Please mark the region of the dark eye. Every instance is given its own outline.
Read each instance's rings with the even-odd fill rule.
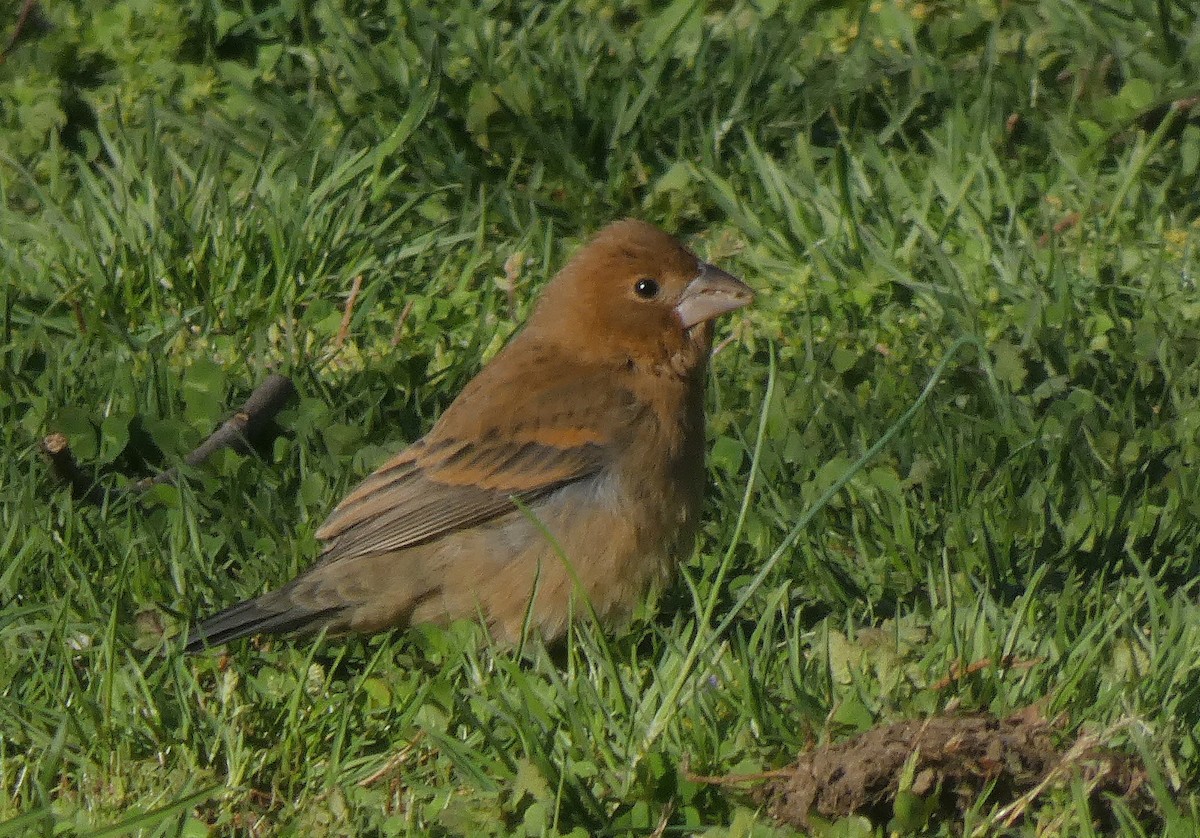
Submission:
[[[641,278],[635,284],[634,289],[636,294],[643,299],[651,299],[657,296],[660,290],[659,282],[652,278]]]

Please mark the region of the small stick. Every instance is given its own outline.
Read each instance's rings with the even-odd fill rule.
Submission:
[[[413,310],[413,302],[410,298],[406,303],[397,319],[390,344],[392,348],[397,347],[401,341],[403,326]]]
[[[792,767],[787,767],[760,772],[753,772],[744,774],[717,776],[697,774],[690,770],[690,758],[685,756],[680,766],[680,771],[684,778],[690,782],[701,784],[728,787],[738,787],[745,783],[762,781],[790,775],[793,771]]]
[[[369,788],[381,779],[403,765],[415,749],[424,736],[424,731],[417,731],[413,739],[398,752],[389,757],[384,765],[367,777],[358,782],[358,786],[362,788]]]
[[[1052,229],[1053,233],[1044,233],[1037,241],[1039,247],[1044,247],[1049,244],[1053,236],[1059,236],[1076,226],[1080,221],[1082,217],[1081,213],[1077,212],[1071,212],[1055,223]]]
[[[72,299],[70,305],[80,334],[87,334],[88,331],[86,321],[82,307],[79,301]]]
[[[518,251],[511,254],[504,263],[504,267],[506,278],[506,285],[507,301],[510,318],[515,320],[517,315],[516,284],[520,276],[525,257],[522,251]]]
[[[725,338],[711,350],[710,357],[715,357],[737,339],[737,336],[731,334]]]
[[[950,686],[960,679],[995,665],[1001,669],[1016,670],[1029,669],[1044,662],[1045,658],[1018,659],[1010,655],[1000,658],[998,665],[990,657],[977,660],[965,665],[958,661],[952,661],[949,674],[940,679],[932,685],[932,689],[940,691]]]
[[[73,496],[97,505],[103,504],[106,494],[93,480],[85,474],[70,449],[67,437],[61,433],[53,433],[43,438],[40,447],[49,462],[52,472],[58,480],[69,485]]]
[[[356,301],[362,285],[362,276],[359,275],[354,278],[344,309],[343,315],[340,326],[333,343],[335,348],[340,348],[344,343],[348,334],[351,319]]]
[[[270,421],[295,395],[295,388],[291,380],[285,376],[272,374],[254,390],[238,412],[225,421],[219,428],[183,459],[188,466],[198,466],[222,448],[231,447],[245,454],[249,447],[249,441],[260,435]],[[137,482],[136,489],[140,492],[160,484],[174,484],[178,477],[178,469],[173,468]]]
[[[18,14],[14,29],[8,41],[0,51],[0,64],[3,64],[20,39],[24,28],[36,6],[36,0],[25,0]]]
[[[654,831],[647,838],[662,838],[669,823],[670,816],[675,808],[675,802],[673,798],[665,804],[658,824]]]
[[[220,450],[229,447],[242,453],[248,451],[250,441],[260,436],[276,415],[296,394],[294,383],[285,376],[272,374],[254,390],[241,408],[195,449],[184,457],[184,462],[190,466],[198,466]],[[43,439],[40,446],[57,478],[71,487],[73,495],[96,505],[102,505],[109,495],[139,494],[159,484],[174,484],[178,478],[178,469],[172,468],[138,481],[128,489],[102,489],[83,471],[70,449],[67,437],[61,433],[52,433]]]

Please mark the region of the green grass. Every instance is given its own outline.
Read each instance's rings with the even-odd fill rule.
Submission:
[[[1184,100],[1200,92],[1200,24],[1187,2],[651,3],[227,4],[216,1],[183,13],[142,2],[47,4],[52,28],[19,43],[0,69],[0,549],[0,834],[415,834],[782,835],[746,792],[687,778],[780,768],[812,744],[953,707],[1004,713],[1041,701],[1070,734],[1087,730],[1146,761],[1150,814],[1117,807],[1109,819],[1074,786],[1049,789],[1014,828],[998,827],[995,799],[903,834],[1197,835],[1200,825],[1200,295],[1200,109]],[[318,523],[354,480],[421,433],[519,324],[541,284],[591,230],[627,214],[664,224],[761,291],[755,306],[726,326],[710,384],[711,484],[701,542],[676,583],[614,633],[581,625],[561,651],[497,654],[471,625],[346,641],[235,644],[229,656],[162,654],[162,631],[283,582],[312,562]],[[302,398],[280,418],[287,434],[260,458],[222,454],[172,487],[97,509],[72,500],[36,454],[41,435],[62,430],[85,465],[115,485],[175,464],[273,369],[293,376]],[[344,347],[333,345],[354,277],[364,278]],[[503,265],[518,252],[521,266],[510,311]],[[825,835],[886,834],[850,818]],[[944,682],[957,665],[1013,661]],[[149,85],[144,62],[169,80]]]

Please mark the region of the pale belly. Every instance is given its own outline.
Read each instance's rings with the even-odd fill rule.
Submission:
[[[651,587],[661,584],[691,549],[700,499],[700,486],[683,486],[669,497],[647,497],[645,492],[610,473],[573,484],[558,490],[526,510],[514,512],[488,525],[443,538],[436,555],[428,556],[430,576],[446,578],[447,583],[420,600],[409,622],[445,622],[482,616],[498,641],[511,645],[519,641],[526,621],[548,640],[562,635],[571,617],[593,613],[605,624],[626,616]]]

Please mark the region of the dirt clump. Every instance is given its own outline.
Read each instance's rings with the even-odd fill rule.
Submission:
[[[755,796],[774,819],[805,830],[812,814],[830,820],[855,814],[866,815],[879,825],[889,822],[897,795],[904,790],[924,800],[937,799],[931,815],[953,816],[969,809],[986,790],[998,808],[993,817],[1008,826],[1015,822],[1043,790],[1081,776],[1093,797],[1105,791],[1130,799],[1144,789],[1145,769],[1130,757],[1101,747],[1098,738],[1081,735],[1065,749],[1057,744],[1061,732],[1035,708],[1028,708],[1002,719],[989,714],[944,715],[876,727],[844,742],[825,745],[801,754],[793,767],[776,771]],[[901,790],[901,777],[911,777],[911,784]]]

